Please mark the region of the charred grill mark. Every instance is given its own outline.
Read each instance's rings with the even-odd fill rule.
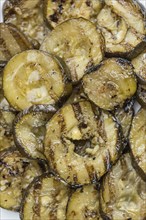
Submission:
[[[50,20],[56,23],[59,21],[57,20],[59,20],[57,11],[53,11],[55,12],[51,15],[50,16]]]
[[[38,180],[34,186],[33,191],[33,198],[34,202],[33,209],[33,215],[32,220],[34,220],[38,219],[39,216],[40,218],[40,195],[42,186],[42,182],[40,179],[39,182]]]
[[[87,124],[84,119],[80,104],[78,103],[74,103],[76,104],[72,104],[73,109],[75,114],[75,116],[77,119],[79,123],[78,128],[79,126],[80,131],[85,128],[87,128]]]
[[[91,183],[95,181],[96,177],[96,173],[94,168],[95,167],[91,165],[89,166],[85,163],[87,162],[84,162],[88,175]]]
[[[0,49],[1,51],[4,55],[6,59],[7,60],[11,58],[11,54],[7,47],[4,39],[0,36],[0,45],[1,45]]]
[[[111,168],[112,163],[110,151],[108,149],[104,158],[104,155],[103,158],[106,172],[107,170],[108,172]]]

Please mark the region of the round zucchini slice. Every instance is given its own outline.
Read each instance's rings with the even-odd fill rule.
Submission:
[[[44,151],[44,144],[43,144],[45,133],[46,128],[45,126],[48,121],[53,115],[57,110],[54,106],[48,105],[35,105],[37,106],[33,106],[28,109],[26,109],[18,114],[14,121],[14,137],[16,146],[19,147],[20,151],[25,155],[28,157],[35,159],[45,159],[43,151]]]
[[[0,153],[1,158],[0,179],[0,185],[1,189],[0,194],[0,206],[6,209],[12,210],[19,211],[22,198],[22,194],[26,187],[31,183],[34,178],[34,177],[38,176],[42,174],[42,170],[40,166],[37,161],[33,161],[26,158],[22,156],[18,150],[14,147],[12,147]]]
[[[27,39],[14,25],[10,24],[0,23],[0,47],[1,45],[0,52],[0,65],[1,67],[5,65],[6,64],[8,60],[16,54],[28,49],[31,49],[32,47],[28,40]]]
[[[72,193],[71,197],[69,200],[67,210],[67,214],[66,216],[67,220],[83,220],[87,219],[94,220],[100,220],[102,219],[99,212],[99,193],[94,185],[86,185],[81,188],[77,189],[74,193]]]
[[[146,181],[146,159],[145,155],[146,149],[146,111],[145,109],[141,109],[136,115],[133,120],[131,129],[130,134],[130,142],[131,150],[134,161],[135,164],[138,169],[139,173],[142,174],[142,178],[143,176]]]
[[[132,97],[135,93],[137,88],[137,84],[136,79],[134,75],[133,68],[129,61],[126,60],[121,58],[111,58],[104,61],[103,62],[96,71],[93,72],[84,76],[83,81],[82,81],[85,94],[86,94],[91,101],[101,108],[107,110],[113,110],[116,106],[121,105],[128,99]]]
[[[89,101],[84,101],[78,103],[70,104],[66,105],[55,114],[47,124],[45,140],[44,145],[45,145],[44,152],[46,157],[50,163],[50,167],[57,173],[67,182],[71,185],[80,185],[95,182],[108,171],[112,164],[116,161],[120,154],[122,149],[120,131],[118,126],[113,117],[109,113],[101,112],[101,114],[96,107],[91,105]]]
[[[27,36],[34,46],[36,48],[38,48],[40,43],[42,43],[43,40],[45,36],[48,32],[49,30],[46,25],[43,19],[43,5],[42,0],[6,0],[6,1],[3,8],[4,22],[14,24],[19,29]]]
[[[15,56],[9,61],[4,70],[3,77],[3,83],[4,95],[10,104],[17,110],[22,110],[36,104],[54,104],[58,102],[60,98],[66,96],[70,93],[72,88],[71,83],[69,83],[66,77],[67,71],[61,63],[57,58],[49,54],[40,51],[34,50],[27,50]]]
[[[15,117],[15,113],[7,110],[4,110],[0,109],[0,152],[10,147],[10,146],[14,146],[13,131],[12,127],[13,121]]]
[[[34,183],[29,185],[22,202],[21,211],[21,215],[20,213],[21,220],[32,220],[37,219],[42,220],[46,220],[50,219],[55,220],[65,220],[66,218],[66,209],[70,193],[70,190],[64,182],[50,174],[51,175],[47,174],[49,175],[41,176],[32,182]]]
[[[115,1],[116,0],[106,0],[105,5],[98,15],[97,19],[97,23],[99,26],[104,36],[106,45],[106,55],[109,56],[115,56],[131,58],[136,56],[137,55],[142,51],[145,46],[146,49],[146,40],[145,21],[143,12],[138,4],[131,0],[130,1],[122,0],[124,1],[119,0]]]
[[[100,32],[99,32],[94,24],[87,20],[82,18],[73,18],[62,23],[55,28],[46,38],[42,44],[40,48],[42,50],[57,55],[65,60],[66,63],[70,69],[71,73],[71,78],[74,83],[77,83],[90,68],[94,66],[99,64],[102,60],[104,55],[104,40]]]
[[[140,177],[137,173],[132,166],[130,154],[126,154],[125,156],[124,154],[108,174],[104,177],[101,188],[100,193],[100,204],[102,216],[104,219],[113,220],[123,220],[127,219],[138,220],[144,220],[146,215],[145,203],[146,197],[146,190],[145,183]]]
[[[138,56],[132,60],[132,63],[134,67],[135,72],[140,83],[142,84],[146,84],[146,50]]]
[[[45,0],[44,3],[44,15],[48,22],[51,27],[55,27],[59,24],[71,18],[76,17],[82,17],[92,21],[93,22],[95,22],[97,18],[97,16],[103,5],[103,1],[101,0],[84,0],[76,1],[68,0],[64,1],[60,0],[59,1],[49,0]]]
[[[137,100],[141,105],[143,108],[146,108],[146,85],[140,85],[139,83],[137,91]]]

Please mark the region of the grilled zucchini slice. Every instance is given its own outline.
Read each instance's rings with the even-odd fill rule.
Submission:
[[[55,107],[50,105],[37,105],[24,110],[25,111],[20,112],[15,119],[14,124],[14,137],[16,146],[18,146],[21,152],[28,157],[36,159],[45,159],[45,158],[43,154],[44,147],[43,143],[45,134],[45,126],[48,121],[53,115],[53,114],[57,111]]]
[[[42,174],[42,170],[40,166],[37,161],[33,161],[26,158],[22,156],[18,150],[14,147],[13,147],[1,152],[1,157],[0,180],[0,185],[1,189],[0,194],[0,206],[6,209],[18,211],[20,209],[20,205],[22,198],[22,193],[35,177],[40,175]]]
[[[103,9],[99,13],[97,18],[97,22],[102,31],[103,34],[105,38],[106,46],[106,54],[109,56],[117,56],[131,58],[137,55],[142,51],[145,46],[146,49],[146,34],[144,18],[143,12],[141,10],[138,4],[139,3],[135,3],[132,1],[120,0],[114,1],[116,0],[106,0],[105,2],[106,4]]]
[[[32,46],[27,39],[15,26],[10,24],[0,23],[0,65],[2,68],[6,64],[8,60],[16,54],[28,49],[31,49],[32,47]]]
[[[42,176],[35,180],[28,188],[22,202],[21,213],[21,220],[32,220],[36,219],[41,220],[46,220],[50,219],[55,220],[65,220],[66,218],[66,209],[70,192],[70,190],[64,182],[57,178],[53,176],[48,174],[49,175]]]
[[[100,203],[102,212],[102,216],[104,219],[113,220],[123,220],[127,219],[138,220],[144,220],[146,216],[145,204],[146,196],[146,190],[145,183],[137,173],[132,166],[130,154],[127,154],[122,156],[115,166],[112,168],[111,172],[106,175],[103,180],[100,193]]]
[[[10,111],[1,109],[0,112],[0,151],[2,151],[10,147],[10,146],[14,146],[13,132],[12,127],[13,121],[15,117],[15,113]]]
[[[27,36],[34,46],[36,48],[40,47],[39,46],[39,44],[41,44],[45,36],[48,32],[49,30],[46,25],[43,19],[43,1],[41,0],[6,0],[6,1],[3,8],[4,22],[14,24],[19,29]]]
[[[94,24],[87,20],[82,18],[73,18],[62,23],[55,28],[46,38],[42,44],[40,48],[41,50],[52,53],[59,56],[59,57],[63,58],[70,69],[71,73],[71,78],[74,83],[77,83],[90,68],[94,66],[99,64],[102,60],[104,55],[104,41],[102,36]]]
[[[18,110],[22,110],[36,104],[54,104],[58,102],[60,98],[68,95],[71,91],[72,87],[66,77],[67,71],[61,63],[57,58],[49,54],[40,51],[34,50],[27,50],[15,56],[9,61],[4,70],[3,77],[3,84],[4,94],[6,98],[13,107]]]
[[[82,85],[77,85],[79,86],[76,86],[72,92],[71,96],[70,96],[66,102],[66,104],[71,104],[76,103],[82,101],[84,101],[88,99],[84,92]]]
[[[66,105],[56,113],[48,123],[47,125],[44,146],[45,144],[44,152],[46,157],[50,163],[51,168],[63,178],[67,182],[72,185],[76,185],[87,184],[92,182],[96,182],[100,177],[108,171],[110,167],[117,159],[122,149],[121,141],[120,136],[120,130],[117,124],[112,116],[108,113],[103,112],[99,113],[99,111],[96,107],[91,105],[89,101],[85,101],[77,103],[71,104]]]
[[[71,18],[76,17],[82,17],[92,21],[93,22],[95,22],[97,18],[97,16],[103,5],[103,1],[101,0],[84,0],[76,1],[68,0],[64,1],[60,0],[59,1],[49,0],[45,0],[44,3],[44,15],[48,22],[51,27],[55,27],[59,24]]]
[[[141,105],[143,108],[146,108],[146,85],[140,85],[139,83],[137,91],[137,100]]]
[[[133,68],[129,61],[126,60],[121,58],[111,58],[104,61],[103,62],[96,71],[93,72],[84,76],[83,81],[82,81],[85,94],[86,94],[91,101],[101,108],[107,110],[113,110],[116,106],[121,105],[123,104],[125,100],[130,98],[135,94],[137,87],[136,79],[134,75]]]
[[[139,81],[141,84],[145,84],[146,86],[146,50],[144,50],[143,53],[142,53],[138,56],[132,60],[132,63],[134,67],[134,69]]]
[[[130,143],[132,155],[134,159],[135,164],[140,172],[146,181],[146,159],[145,155],[146,149],[146,110],[142,109],[136,114],[136,115],[133,120],[131,129],[130,134]]]
[[[102,219],[99,212],[99,193],[94,185],[86,185],[78,189],[73,193],[72,194],[68,204],[67,211],[67,216],[66,214],[67,220],[83,220],[87,219],[94,220],[100,220]]]

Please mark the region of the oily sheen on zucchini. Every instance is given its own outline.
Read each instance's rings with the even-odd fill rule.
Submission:
[[[36,48],[38,48],[40,43],[42,43],[43,40],[45,36],[48,32],[49,31],[43,19],[43,7],[42,0],[6,0],[6,1],[3,8],[4,22],[14,24],[19,29],[27,36],[34,46]]]
[[[143,108],[146,108],[146,85],[143,85],[139,84],[138,87],[137,92],[136,96],[137,94],[137,100],[141,105]]]
[[[87,219],[94,220],[102,220],[102,219],[99,212],[99,193],[94,185],[86,185],[81,188],[78,189],[74,192],[72,194],[69,200],[67,210],[66,219],[69,220],[89,220]]]
[[[131,129],[130,134],[130,145],[133,159],[134,159],[135,164],[138,169],[139,173],[143,175],[142,176],[146,181],[146,159],[145,155],[146,149],[146,111],[145,109],[141,109],[136,115],[133,120]]]
[[[42,50],[56,55],[64,59],[70,70],[71,74],[71,78],[74,83],[78,82],[89,69],[94,66],[99,64],[102,60],[104,55],[104,40],[101,34],[94,24],[87,20],[82,18],[74,18],[64,22],[59,25],[49,34],[48,35],[42,44],[40,48]]]
[[[102,213],[102,217],[105,219],[112,220],[126,220],[130,219],[135,220],[145,220],[146,214],[145,204],[146,196],[146,190],[145,183],[137,173],[132,166],[130,154],[127,154],[122,156],[115,166],[113,166],[112,170],[104,177],[101,188],[100,195],[100,204]]]
[[[93,108],[89,101],[84,101],[78,103],[70,104],[66,105],[56,113],[48,123],[46,130],[44,154],[50,163],[51,168],[57,173],[66,181],[70,184],[73,185],[87,184],[91,182],[95,182],[108,171],[111,165],[116,161],[119,156],[121,149],[120,131],[118,126],[113,117],[109,113],[101,112],[94,106]]]
[[[134,57],[140,53],[146,45],[146,36],[145,23],[144,14],[137,2],[132,0],[115,0],[105,0],[105,5],[98,15],[97,19],[97,23],[101,30],[104,36],[106,45],[106,54],[109,56],[120,56],[130,58]]]
[[[42,170],[40,166],[37,161],[33,161],[26,158],[22,156],[18,150],[14,147],[13,147],[1,152],[0,156],[1,158],[0,162],[1,166],[0,171],[0,189],[1,187],[0,196],[0,206],[6,209],[15,210],[15,211],[19,211],[22,198],[22,194],[26,187],[31,183],[34,178],[34,177],[38,176],[42,174]]]
[[[55,57],[49,54],[47,54],[41,51],[35,50],[28,50],[16,55],[9,61],[4,70],[3,77],[3,84],[4,94],[9,103],[17,110],[22,110],[36,104],[54,104],[58,102],[62,98],[70,93],[72,88],[71,83],[68,82],[66,75],[68,70],[63,63],[62,66],[63,60],[62,62]]]
[[[21,152],[27,156],[36,159],[45,159],[44,155],[43,154],[44,146],[43,141],[44,143],[45,129],[46,131],[45,126],[46,124],[56,111],[57,111],[55,107],[50,105],[35,105],[37,106],[33,106],[28,109],[26,109],[18,114],[14,121],[14,137],[16,146],[18,146]]]
[[[133,68],[129,61],[126,60],[121,58],[109,58],[102,62],[100,66],[97,69],[97,70],[91,73],[84,76],[83,81],[82,81],[85,94],[86,94],[91,101],[101,108],[107,110],[113,110],[116,106],[121,105],[126,101],[124,100],[131,98],[135,93],[137,88],[136,77],[135,79]]]
[[[33,181],[33,182],[28,188],[24,196],[21,206],[21,220],[46,220],[50,219],[55,220],[66,220],[66,209],[70,192],[70,190],[64,182],[50,174],[49,174],[44,176],[44,175]]]
[[[82,17],[92,21],[93,22],[95,22],[97,18],[97,16],[103,5],[103,1],[101,0],[79,0],[81,1],[67,0],[64,1],[60,0],[55,1],[53,0],[45,0],[44,3],[44,15],[48,23],[51,27],[55,27],[59,24],[71,18],[76,17]]]

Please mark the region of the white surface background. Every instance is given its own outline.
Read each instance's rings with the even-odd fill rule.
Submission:
[[[18,213],[5,210],[1,208],[0,209],[0,220],[20,220],[19,215]],[[2,15],[2,10],[3,4],[5,0],[0,0],[0,22],[4,21],[3,20]],[[146,0],[139,0],[145,7],[146,9]]]

